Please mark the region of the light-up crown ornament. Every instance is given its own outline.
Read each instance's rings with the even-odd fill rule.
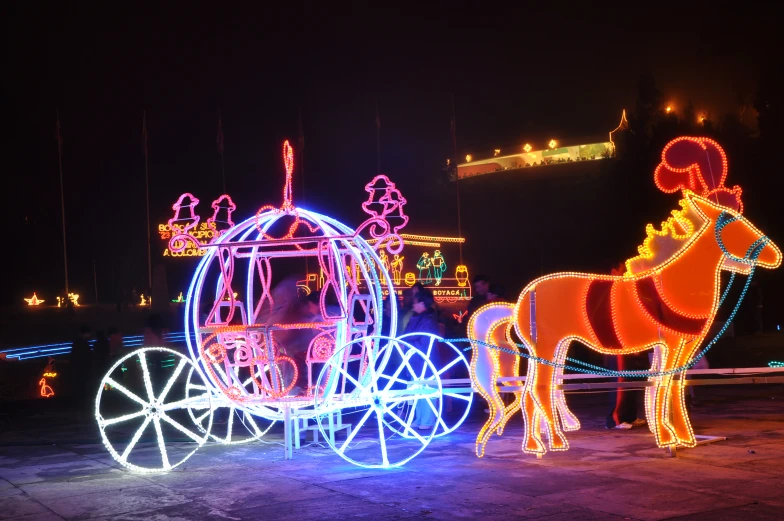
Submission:
[[[367,229],[373,239],[377,239],[376,246],[378,250],[383,246],[392,254],[402,251],[403,241],[399,234],[401,229],[408,223],[409,218],[402,209],[407,202],[395,185],[386,175],[377,175],[364,187],[369,197],[362,205],[362,210],[371,217],[357,228],[357,233]]]
[[[175,227],[184,235],[188,235],[190,231],[198,225],[200,218],[195,212],[195,207],[199,204],[199,199],[195,198],[191,193],[183,193],[178,199],[171,208],[175,211],[174,216],[167,222],[173,231]],[[189,210],[189,216],[185,217],[181,217],[181,211],[186,208]]]
[[[207,223],[211,229],[222,234],[226,230],[234,226],[235,223],[232,220],[231,215],[236,209],[236,205],[228,194],[223,194],[216,200],[212,202],[211,206],[214,211],[213,216],[207,219]]]

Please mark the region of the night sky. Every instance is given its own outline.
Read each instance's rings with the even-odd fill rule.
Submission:
[[[718,117],[753,95],[758,75],[773,59],[776,18],[770,13],[739,6],[723,11],[708,3],[702,8],[615,9],[609,4],[560,4],[545,9],[520,2],[514,10],[476,2],[468,9],[455,2],[428,5],[397,2],[376,8],[334,3],[259,4],[240,12],[214,2],[206,10],[183,3],[161,5],[13,2],[6,15],[8,62],[4,84],[11,117],[5,167],[5,237],[9,248],[22,252],[2,302],[14,305],[34,290],[50,297],[62,287],[62,244],[55,122],[58,108],[62,125],[66,217],[71,287],[87,296],[93,293],[93,259],[102,299],[112,300],[116,284],[143,287],[146,281],[144,163],[141,134],[143,110],[147,112],[152,227],[169,219],[176,196],[188,190],[201,199],[201,217],[206,220],[208,204],[220,194],[220,158],[215,147],[219,108],[224,126],[227,188],[237,204],[236,218],[251,215],[264,203],[279,204],[283,178],[280,146],[287,137],[297,147],[299,110],[305,135],[305,205],[357,225],[364,185],[376,172],[375,104],[380,110],[382,170],[396,181],[409,202],[410,232],[457,234],[453,186],[438,175],[451,151],[451,97],[455,97],[459,155],[570,136],[602,135],[616,126],[623,108],[633,109],[639,75],[649,72],[676,109],[691,100],[697,110]],[[465,221],[475,212],[501,211],[486,207],[463,207]],[[161,241],[153,235],[154,259],[160,259]],[[302,177],[297,177],[295,201],[301,200]],[[194,262],[185,260],[181,269],[189,272]],[[170,278],[177,265],[168,264]]]

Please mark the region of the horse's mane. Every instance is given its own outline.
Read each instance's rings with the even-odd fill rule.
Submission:
[[[672,257],[686,246],[693,237],[694,233],[699,229],[704,220],[691,204],[689,198],[685,197],[679,201],[680,209],[672,211],[670,217],[661,223],[660,229],[656,229],[651,223],[646,226],[646,237],[643,242],[638,248],[638,255],[625,261],[626,269],[625,276],[631,276],[651,269],[661,264]]]

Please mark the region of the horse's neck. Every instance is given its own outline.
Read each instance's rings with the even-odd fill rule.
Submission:
[[[716,298],[719,288],[720,279],[717,273],[723,260],[723,254],[715,240],[712,226],[705,226],[689,247],[681,251],[676,259],[664,263],[657,278],[659,290],[674,309],[685,315],[710,316],[715,310]]]

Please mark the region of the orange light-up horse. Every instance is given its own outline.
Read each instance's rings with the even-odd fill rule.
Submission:
[[[568,442],[562,431],[579,430],[580,423],[567,407],[563,391],[559,389],[568,347],[575,340],[601,353],[615,355],[654,350],[652,371],[665,374],[653,378],[655,385],[646,389],[646,417],[659,447],[696,444],[684,402],[684,378],[673,380],[673,370],[686,367],[696,355],[716,315],[721,296],[720,275],[722,269],[748,274],[753,266],[775,268],[781,264],[782,252],[741,215],[740,189],[723,187],[727,171],[726,157],[718,144],[708,139],[686,137],[675,140],[665,147],[655,178],[657,186],[665,192],[683,191],[682,207],[657,230],[649,224],[646,240],[639,249],[640,255],[627,261],[627,272],[621,276],[574,273],[558,273],[539,278],[524,289],[515,305],[494,303],[481,308],[469,320],[469,338],[491,344],[505,346],[513,343],[512,330],[533,355],[554,365],[529,361],[524,388],[515,404],[505,407],[498,392],[498,376],[519,376],[519,357],[473,342],[472,380],[491,407],[490,417],[478,435],[475,449],[480,457],[492,432],[501,434],[508,419],[521,408],[525,424],[524,452],[539,454],[547,452],[539,434],[546,433],[550,450],[568,450]]]

